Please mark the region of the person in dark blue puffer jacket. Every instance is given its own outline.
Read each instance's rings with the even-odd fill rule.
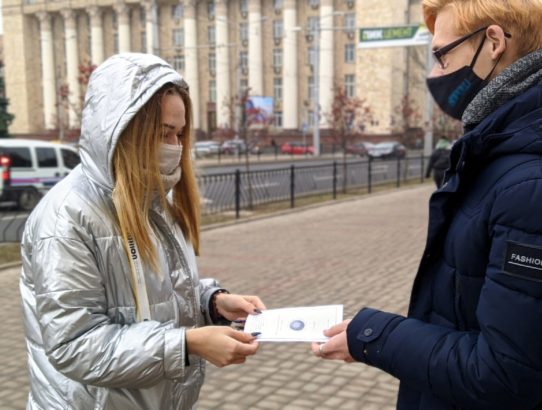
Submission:
[[[436,63],[427,84],[436,101],[446,113],[463,120],[465,135],[452,147],[450,167],[446,173],[444,185],[431,196],[427,245],[414,283],[407,317],[364,307],[354,318],[327,330],[328,343],[312,346],[314,354],[322,358],[361,362],[380,368],[401,381],[397,409],[542,409],[542,28],[542,2],[538,0],[423,0],[426,25],[434,33],[433,46]]]

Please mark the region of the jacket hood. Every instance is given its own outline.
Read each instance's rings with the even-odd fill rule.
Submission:
[[[187,84],[179,74],[165,61],[153,55],[137,53],[124,53],[112,56],[99,66],[91,75],[86,94],[82,116],[80,150],[82,169],[86,176],[110,192],[114,184],[112,169],[112,158],[119,136],[133,117],[150,98],[163,86],[169,82],[188,89]]]

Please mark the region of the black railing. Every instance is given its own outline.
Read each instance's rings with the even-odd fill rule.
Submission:
[[[291,208],[295,207],[298,198],[329,193],[335,200],[341,192],[345,193],[362,189],[369,193],[373,191],[375,186],[392,183],[399,187],[407,181],[424,181],[425,160],[423,156],[385,160],[373,159],[351,162],[334,161],[328,164],[311,166],[293,165],[282,168],[245,172],[239,169],[233,172],[198,176],[201,192],[203,214],[213,214],[231,212],[239,219],[242,210],[249,210],[259,205],[277,202],[288,202]],[[14,209],[0,211],[0,242],[19,242],[29,213]]]
[[[203,197],[203,213],[210,214],[234,210],[238,219],[242,209],[251,209],[255,206],[263,204],[284,201],[289,201],[291,208],[295,207],[296,198],[322,194],[331,194],[335,200],[340,192],[346,193],[350,190],[365,188],[370,194],[375,186],[394,182],[397,187],[406,182],[419,179],[423,184],[424,178],[424,158],[421,156],[386,160],[372,159],[346,163],[335,161],[330,164],[311,166],[299,166],[293,165],[283,168],[268,170],[257,170],[248,172],[239,170],[229,173],[199,176],[199,181]]]

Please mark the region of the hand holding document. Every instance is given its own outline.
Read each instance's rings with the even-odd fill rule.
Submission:
[[[264,310],[260,315],[249,315],[246,320],[244,331],[248,333],[260,332],[257,341],[276,342],[324,342],[329,339],[323,335],[323,331],[343,321],[343,305],[328,305],[326,306],[299,307]]]

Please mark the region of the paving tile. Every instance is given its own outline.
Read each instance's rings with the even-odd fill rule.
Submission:
[[[404,314],[408,306],[408,298],[426,234],[427,202],[433,188],[428,184],[415,188],[403,189],[345,202],[207,231],[202,234],[201,255],[198,260],[200,275],[216,277],[230,291],[243,294],[258,294],[269,308],[344,303],[345,318],[354,315],[363,305]],[[364,365],[319,360],[312,355],[309,344],[261,344],[260,351],[243,365],[218,369],[209,364],[206,382],[201,392],[198,410],[286,409],[291,410],[322,409],[343,409],[386,410],[395,408],[398,383],[389,375]],[[4,331],[0,343],[0,355],[3,364],[0,368],[0,409],[5,410],[25,409],[28,389],[25,351],[18,284],[18,267],[0,271],[0,305],[0,322]]]

